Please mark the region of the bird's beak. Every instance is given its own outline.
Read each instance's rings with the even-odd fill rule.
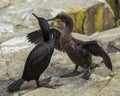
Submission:
[[[39,17],[33,13],[32,14],[39,20]]]
[[[55,17],[53,18],[47,19],[47,21],[51,21],[57,19]]]
[[[61,22],[61,20],[55,17],[53,18],[47,19],[47,21],[53,21],[53,20],[57,22]]]

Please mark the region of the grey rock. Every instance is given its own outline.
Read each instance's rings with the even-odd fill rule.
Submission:
[[[36,90],[35,82],[32,81],[28,83],[26,81],[19,91],[14,93],[8,93],[2,88],[6,88],[11,82],[14,82],[10,79],[15,80],[21,77],[26,59],[29,53],[35,45],[28,42],[25,36],[28,33],[38,29],[39,27],[37,23],[37,20],[33,17],[31,13],[33,12],[40,16],[47,18],[55,16],[58,13],[63,10],[57,3],[66,4],[66,3],[63,2],[69,2],[68,4],[71,2],[67,0],[61,1],[52,0],[52,1],[44,0],[33,0],[20,0],[1,0],[0,9],[0,42],[0,89],[0,95],[5,94],[5,96],[16,96],[20,95],[25,96],[119,96],[120,92],[120,74],[119,76],[120,70],[120,57],[120,53],[113,53],[109,54],[113,64],[113,72],[111,72],[103,65],[105,64],[101,64],[100,67],[93,70],[90,80],[86,81],[82,79],[81,80],[81,75],[75,77],[67,78],[59,78],[60,75],[65,73],[70,72],[73,70],[74,66],[73,62],[69,59],[66,53],[62,53],[56,50],[55,50],[51,61],[49,66],[46,71],[42,74],[41,79],[45,78],[49,76],[53,76],[52,77],[50,84],[56,85],[57,86],[55,90],[44,88],[37,88]],[[105,49],[106,49],[109,42],[115,42],[116,46],[119,45],[118,43],[120,35],[120,27],[102,32],[101,33],[97,32],[89,36],[84,35],[76,33],[71,34],[76,38],[87,41],[92,40],[97,40],[101,41]],[[88,4],[87,2],[90,0],[79,0],[79,4],[82,4],[79,6],[83,6],[90,7],[95,4],[99,2],[106,2],[103,0],[93,0]],[[93,57],[93,61],[94,60],[98,63],[101,59]],[[68,10],[70,5],[67,5]],[[53,4],[56,5],[54,9]],[[80,67],[79,70],[83,70]],[[54,3],[51,2],[56,1]],[[77,2],[73,2],[72,3],[76,3]],[[85,3],[80,3],[83,2]]]

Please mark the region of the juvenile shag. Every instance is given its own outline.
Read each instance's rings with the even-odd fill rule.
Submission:
[[[41,30],[41,37],[39,39],[41,39],[37,44],[32,50],[28,56],[26,61],[22,77],[14,82],[10,85],[7,88],[9,92],[13,92],[19,90],[19,89],[21,85],[25,81],[35,80],[37,85],[37,87],[49,87],[47,88],[51,87],[52,89],[52,86],[46,84],[42,85],[40,81],[39,83],[39,78],[40,76],[45,70],[48,66],[51,59],[52,53],[53,55],[54,47],[54,39],[52,38],[52,34],[50,33],[49,26],[48,22],[44,18],[38,17],[33,13],[33,14],[38,20]],[[41,38],[42,36],[42,40]],[[35,38],[37,39],[39,38]]]
[[[112,65],[111,61],[109,57],[102,47],[103,46],[100,46],[98,41],[94,40],[95,41],[82,41],[75,38],[71,35],[71,33],[73,29],[74,25],[73,21],[71,17],[64,13],[61,13],[59,14],[55,17],[51,19],[48,19],[48,21],[52,20],[59,19],[66,24],[65,25],[65,26],[62,32],[61,33],[59,32],[55,32],[61,34],[59,38],[58,39],[58,40],[60,44],[60,49],[66,52],[69,57],[75,64],[76,65],[74,71],[68,74],[65,74],[60,77],[66,77],[75,76],[81,73],[77,71],[78,67],[81,66],[81,67],[86,69],[86,70],[83,76],[81,77],[87,80],[88,78],[89,80],[90,74],[90,70],[98,66],[98,65],[93,62],[91,57],[92,55],[97,56],[98,56],[102,57],[107,68],[109,68],[112,72]],[[32,40],[33,35],[29,36]]]

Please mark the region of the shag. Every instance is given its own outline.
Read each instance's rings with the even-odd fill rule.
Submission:
[[[42,40],[37,43],[37,44],[32,50],[28,56],[26,61],[22,77],[14,82],[10,85],[7,88],[9,92],[14,92],[18,90],[19,90],[20,86],[22,85],[24,81],[28,81],[29,82],[31,80],[35,80],[37,85],[37,87],[46,87],[50,88],[54,87],[47,84],[41,84],[41,82],[39,82],[39,78],[40,76],[45,70],[48,66],[51,59],[52,53],[53,55],[54,47],[54,38],[53,40],[52,35],[49,29],[49,26],[48,21],[41,17],[37,17],[33,12],[33,14],[37,19],[39,23],[41,30],[41,36],[42,37],[38,38]],[[37,30],[36,32],[38,32]],[[36,39],[38,39],[37,37]]]
[[[94,67],[98,67],[98,64],[94,63],[92,60],[92,55],[97,56],[98,56],[102,57],[105,64],[107,68],[109,68],[112,72],[112,65],[111,61],[109,57],[105,51],[102,46],[100,46],[99,42],[95,40],[91,41],[82,41],[75,38],[71,35],[72,29],[73,31],[74,24],[72,18],[68,15],[62,12],[62,13],[59,14],[53,18],[47,20],[49,21],[57,19],[59,19],[66,24],[65,25],[65,26],[62,32],[57,31],[56,33],[60,34],[58,39],[56,39],[60,42],[56,42],[61,44],[58,44],[60,48],[58,49],[60,49],[65,52],[66,52],[69,57],[75,64],[76,65],[74,71],[70,73],[59,76],[62,77],[66,77],[75,76],[81,73],[77,71],[78,67],[80,66],[85,69],[86,69],[82,77],[83,78],[87,80],[89,79],[91,73],[91,69],[96,68]],[[31,38],[30,42],[31,40],[32,42],[32,38],[35,36],[30,35],[32,36],[28,36]],[[35,38],[34,41],[35,43]]]
[[[65,26],[63,30],[63,33],[61,33],[60,40],[61,45],[63,49],[67,53],[70,58],[76,65],[75,70],[70,74],[66,74],[61,76],[61,77],[65,77],[75,75],[77,71],[79,65],[84,68],[87,69],[87,70],[83,76],[81,76],[85,79],[89,79],[90,75],[90,70],[93,69],[93,68],[99,66],[93,62],[92,61],[91,55],[100,56],[102,57],[105,64],[107,68],[109,68],[112,72],[112,65],[111,61],[109,57],[105,51],[102,47],[103,46],[100,46],[98,41],[94,40],[95,41],[87,41],[87,42],[76,39],[71,35],[71,33],[73,29],[74,25],[73,21],[71,17],[64,13],[61,13],[59,14],[55,17],[51,19],[49,19],[49,21],[52,20],[59,19],[66,24],[65,25]]]

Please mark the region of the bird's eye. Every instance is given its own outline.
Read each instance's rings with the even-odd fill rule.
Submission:
[[[56,18],[61,19],[61,17],[59,16]]]
[[[61,19],[61,16],[57,16],[58,19]]]

